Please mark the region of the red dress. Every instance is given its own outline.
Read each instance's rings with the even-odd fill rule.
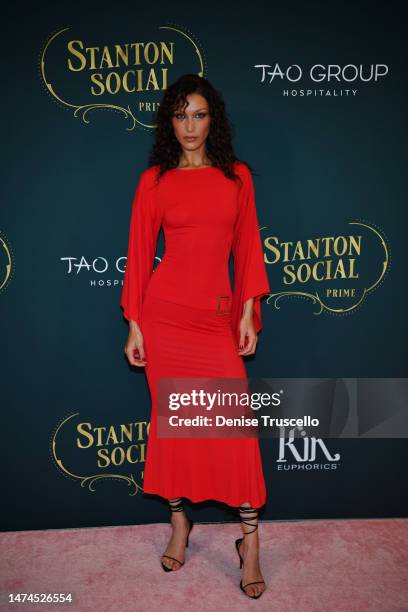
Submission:
[[[254,297],[254,324],[257,332],[262,328],[260,297],[270,293],[258,225],[252,177],[247,165],[236,161],[234,170],[242,177],[243,185],[226,177],[221,170],[212,166],[190,170],[174,169],[166,172],[156,185],[157,165],[142,172],[136,191],[131,214],[127,261],[121,298],[124,316],[137,322],[142,331],[147,364],[145,368],[152,404],[143,486],[144,492],[159,495],[167,499],[184,497],[192,501],[218,500],[236,508],[247,501],[257,509],[266,503],[266,490],[257,438],[162,438],[157,436],[157,382],[159,378],[247,378],[243,357],[238,355],[239,325],[245,300]],[[153,270],[158,234],[162,225],[165,239],[165,253],[159,265]],[[234,287],[231,291],[228,265],[231,248],[234,262]]]

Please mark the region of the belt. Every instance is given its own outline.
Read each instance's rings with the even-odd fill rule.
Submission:
[[[216,308],[216,312],[218,315],[222,315],[229,314],[231,311],[231,297],[228,295],[221,295],[216,298],[217,302]]]
[[[228,294],[222,294],[224,295],[212,296],[206,296],[204,297],[200,296],[197,300],[196,306],[202,308],[208,309],[214,311],[218,315],[227,315],[231,313],[232,305],[232,296]]]
[[[218,315],[230,315],[232,308],[232,296],[227,294],[215,296],[198,296],[195,305],[194,303],[194,307],[206,309],[214,311]]]

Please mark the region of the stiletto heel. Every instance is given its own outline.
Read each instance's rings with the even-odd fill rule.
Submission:
[[[171,512],[179,512],[184,510],[182,498],[177,498],[174,500],[169,500],[169,504]],[[186,543],[186,547],[190,546],[189,545],[189,536],[194,525],[194,521],[188,518],[189,524],[189,530],[187,536]],[[162,557],[166,557],[175,561],[179,564],[179,569],[184,563],[175,558],[168,555],[163,554]],[[169,572],[175,570],[166,566],[162,561],[161,565],[164,571]]]
[[[189,526],[190,524],[188,535],[187,534],[186,547],[190,546],[189,545],[189,536],[192,529],[194,525],[194,521],[190,519],[187,517],[189,521]]]
[[[243,565],[243,559],[239,551],[239,547],[241,543],[243,540],[243,538],[240,538],[235,541],[235,545],[240,561],[240,569],[242,569]]]
[[[242,519],[242,515],[240,518],[241,522],[255,528],[251,531],[245,532],[243,538],[238,538],[235,542],[235,546],[240,562],[240,569],[243,569],[244,561],[240,553],[239,548],[245,537],[245,535],[248,535],[254,532],[258,529],[258,524],[255,525]],[[244,506],[239,506],[239,514],[252,513],[256,515],[251,517],[245,517],[249,520],[253,520],[257,519],[258,515],[258,510],[253,508]],[[255,599],[259,598],[262,595],[263,591],[262,591],[256,595],[250,595],[244,590],[247,586],[255,584],[265,584],[265,581],[257,581],[248,583],[244,586],[241,579],[240,584],[241,590],[249,597]]]

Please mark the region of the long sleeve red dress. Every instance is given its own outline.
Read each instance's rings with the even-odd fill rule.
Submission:
[[[262,467],[258,438],[165,438],[157,436],[157,383],[159,378],[230,378],[245,379],[247,375],[243,357],[238,355],[239,325],[245,301],[254,297],[254,323],[257,333],[262,327],[260,298],[270,293],[258,224],[252,175],[244,162],[235,162],[235,172],[242,178],[242,185],[226,177],[222,171],[214,166],[194,169],[173,169],[166,172],[156,184],[158,166],[153,166],[142,172],[133,201],[130,223],[127,259],[120,304],[126,319],[136,321],[142,331],[147,364],[145,370],[152,403],[143,482],[143,491],[169,499],[183,497],[192,501],[217,500],[236,508],[247,501],[255,508],[260,508],[266,502],[266,490]],[[164,231],[165,253],[159,265],[153,270],[158,235],[161,225]],[[229,258],[232,250],[234,265],[234,283],[232,291],[229,276]]]

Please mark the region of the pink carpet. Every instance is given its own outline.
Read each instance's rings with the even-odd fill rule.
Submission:
[[[408,519],[378,519],[372,520],[324,520],[289,522],[260,522],[261,550],[261,566],[268,588],[259,600],[250,600],[239,589],[240,572],[233,539],[240,536],[239,524],[196,524],[192,533],[184,567],[173,573],[165,573],[159,563],[160,554],[164,551],[170,532],[169,523],[135,526],[16,532],[1,533],[1,610],[72,610],[84,612],[123,611],[161,611],[207,610],[235,612],[249,609],[276,612],[408,612]],[[8,592],[73,592],[74,604],[8,604]]]

